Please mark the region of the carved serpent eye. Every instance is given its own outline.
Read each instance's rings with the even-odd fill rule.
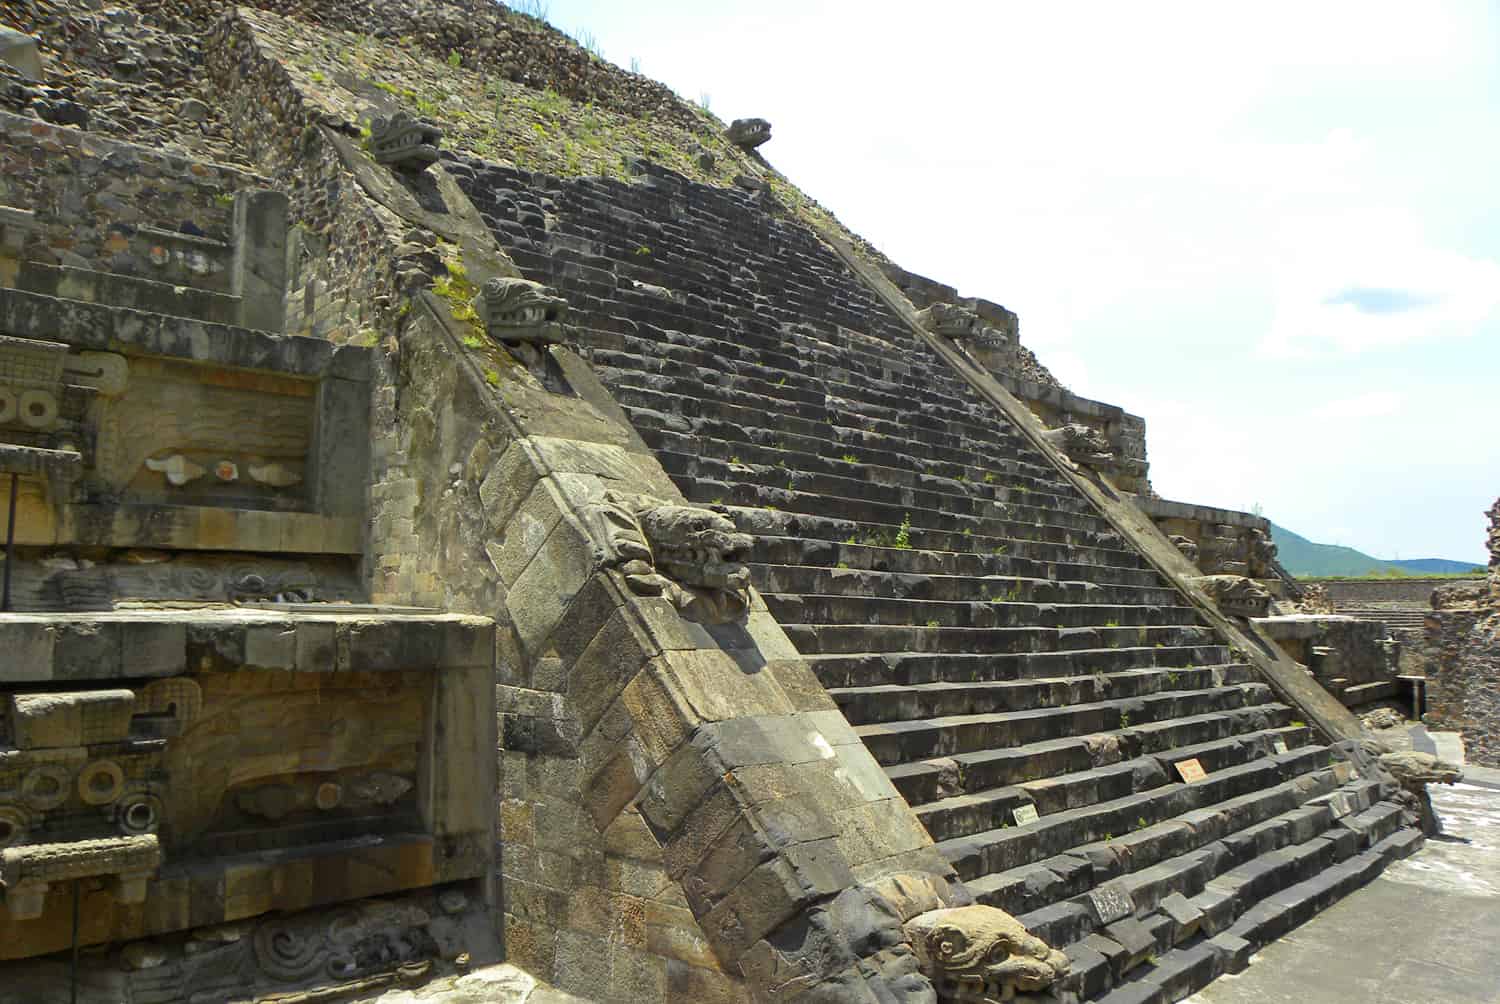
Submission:
[[[995,943],[990,950],[987,957],[988,964],[995,965],[1005,962],[1012,954],[1011,946],[1003,939]]]
[[[951,928],[940,930],[934,933],[932,941],[932,953],[938,960],[945,960],[950,959],[963,952],[968,947],[968,939],[961,931]]]

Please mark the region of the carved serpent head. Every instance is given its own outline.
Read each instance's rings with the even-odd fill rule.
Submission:
[[[973,999],[1009,999],[1017,990],[1030,991],[1044,989],[1069,971],[1069,962],[1065,956],[1028,932],[1022,924],[1008,914],[990,907],[975,905],[943,911],[926,935],[922,953],[932,969],[930,975],[943,981],[983,986],[983,991]]]
[[[736,591],[747,589],[750,584],[750,573],[743,560],[754,542],[750,536],[736,531],[734,523],[723,515],[704,508],[663,504],[643,509],[639,514],[640,525],[651,546],[657,568],[683,584],[710,589]]]
[[[490,338],[507,343],[532,342],[559,342],[562,336],[561,325],[568,312],[568,303],[543,284],[519,278],[494,278],[485,282],[479,296],[478,308]]]

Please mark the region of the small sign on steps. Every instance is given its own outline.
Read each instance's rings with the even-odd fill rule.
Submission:
[[[1104,884],[1090,891],[1087,895],[1098,917],[1101,925],[1108,924],[1133,914],[1134,910],[1133,900],[1129,891],[1122,882],[1115,880]]]
[[[1017,825],[1025,825],[1037,821],[1039,814],[1034,804],[1028,803],[1014,809],[1012,814]]]
[[[1197,758],[1190,758],[1174,764],[1180,776],[1185,783],[1192,783],[1206,778],[1206,772]]]

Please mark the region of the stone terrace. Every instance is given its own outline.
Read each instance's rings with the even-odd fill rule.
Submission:
[[[1330,751],[1191,608],[1000,415],[986,408],[804,228],[779,216],[760,194],[702,187],[641,163],[638,185],[598,179],[566,181],[478,161],[446,162],[527,277],[552,284],[570,299],[584,352],[689,500],[723,506],[756,541],[752,569],[771,609],[977,897],[1008,911],[1074,959],[1073,988],[1114,1002],[1178,999],[1420,844],[1380,785],[1330,765]],[[1090,894],[1128,892],[1134,916],[1101,915]],[[1182,784],[1173,765],[1195,757],[1208,775]]]

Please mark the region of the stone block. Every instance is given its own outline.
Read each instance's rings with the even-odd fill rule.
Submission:
[[[496,539],[486,543],[485,547],[495,572],[507,587],[511,588],[546,542],[559,522],[567,506],[559,496],[554,483],[545,480],[535,483],[506,522],[490,527]],[[519,446],[513,445],[502,458],[502,464]],[[485,490],[481,485],[481,500]]]
[[[573,600],[592,574],[594,561],[591,543],[586,535],[570,517],[559,521],[534,557],[514,581],[507,599],[507,606],[524,651],[534,658],[542,654],[543,644],[562,618]]]
[[[647,902],[645,907],[646,949],[657,955],[707,969],[717,969],[717,961],[694,914],[686,908],[655,902]]]
[[[54,678],[55,630],[51,624],[34,621],[17,621],[0,624],[0,646],[8,655],[0,663],[0,683],[42,682]]]
[[[10,700],[10,741],[17,749],[36,749],[83,746],[127,740],[135,698],[133,691],[121,689],[64,693],[16,694]]]
[[[43,80],[43,68],[37,39],[5,26],[0,26],[0,60],[17,70],[23,77],[35,81]]]
[[[1124,950],[1120,973],[1124,973],[1144,961],[1156,952],[1156,941],[1148,928],[1139,920],[1133,917],[1127,917],[1106,926],[1104,933]]]
[[[698,649],[687,651],[667,651],[657,662],[663,686],[671,693],[674,702],[692,725],[750,716],[791,714],[794,708],[769,674],[746,673],[725,653],[717,649]]]
[[[629,485],[638,479],[639,473],[629,454],[619,446],[551,436],[532,436],[529,440],[547,474],[583,474],[596,476]]]
[[[665,683],[659,660],[654,660],[628,683],[621,694],[620,700],[631,715],[635,732],[651,762],[652,770],[661,765],[686,741],[695,723],[676,706]]]
[[[498,537],[507,529],[512,517],[533,490],[540,477],[533,457],[522,443],[513,441],[505,449],[484,476],[479,487],[479,494],[490,533]]]
[[[650,640],[638,631],[630,610],[622,609],[616,611],[586,646],[567,675],[567,691],[580,726],[586,734],[592,731],[607,709],[642,670],[655,653]]]
[[[638,806],[642,818],[650,828],[657,842],[664,842],[722,779],[715,760],[693,743],[677,751],[652,777],[642,793]]]
[[[240,297],[238,324],[246,328],[279,333],[285,329],[286,251],[289,200],[285,193],[269,190],[250,190],[237,193],[234,206],[234,225],[235,245],[231,292]]]
[[[1180,892],[1174,892],[1162,899],[1158,908],[1173,922],[1172,941],[1173,945],[1182,943],[1197,933],[1204,916],[1203,911],[1196,907]]]
[[[556,951],[553,981],[561,989],[589,997],[597,995],[600,989],[612,987],[611,981],[609,944],[605,938],[586,932],[571,930],[560,930],[556,937]]]

